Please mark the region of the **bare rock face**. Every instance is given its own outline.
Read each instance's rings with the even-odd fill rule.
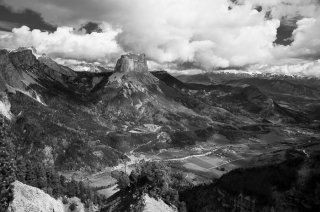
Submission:
[[[134,72],[147,72],[148,70],[147,62],[144,54],[136,55],[138,54],[129,54],[125,55],[122,55],[120,59],[118,60],[115,68],[115,72],[125,73]]]
[[[33,53],[32,49],[22,48],[20,48],[14,51],[10,52],[10,59],[13,64],[18,67],[25,68],[35,65],[37,62],[36,56]]]
[[[40,189],[26,185],[18,181],[14,181],[14,199],[12,203],[10,204],[8,212],[53,212],[51,211],[59,212],[64,212],[66,211],[64,206],[62,202],[53,198]]]
[[[148,70],[147,62],[145,54],[125,54],[127,55],[122,55],[120,59],[118,59],[116,66],[113,73],[109,78],[109,83],[113,83],[116,82],[118,86],[123,86],[123,83],[126,87],[130,84],[133,85],[129,87],[139,87],[138,91],[139,90],[141,90],[143,86],[157,84],[159,80],[151,74]]]
[[[144,200],[144,205],[143,212],[178,212],[178,211],[174,206],[170,206],[163,201],[164,200],[159,199],[157,200],[151,197],[147,194],[145,194],[143,198]]]
[[[72,203],[76,205],[76,208],[72,212],[85,212],[84,206],[80,199],[76,197],[70,198],[67,199],[67,203],[64,205],[60,199],[55,199],[46,193],[42,190],[22,183],[18,181],[13,182],[14,188],[14,199],[10,205],[9,204],[8,212],[71,212],[70,207]]]
[[[6,93],[2,92],[0,92],[0,114],[4,116],[8,119],[11,120],[13,116],[13,115],[10,110],[11,106],[11,104]]]

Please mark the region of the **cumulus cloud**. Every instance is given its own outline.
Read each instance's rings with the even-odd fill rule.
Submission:
[[[159,62],[186,61],[192,61],[203,66],[204,68],[221,67],[226,67],[232,65],[238,66],[250,63],[254,63],[273,59],[269,53],[276,36],[276,30],[279,25],[279,20],[265,20],[265,14],[252,9],[252,5],[239,6],[229,11],[229,2],[225,0],[218,0],[214,1],[208,0],[197,1],[193,0],[176,0],[172,1],[168,0],[158,1],[151,0],[147,1],[136,1],[141,3],[140,7],[129,12],[130,20],[124,21],[122,25],[124,30],[119,36],[119,42],[127,49],[133,49],[139,51],[143,51],[153,59]]]
[[[93,32],[89,34],[80,33],[76,30],[70,27],[58,27],[56,31],[52,33],[48,32],[43,32],[39,30],[31,30],[27,26],[23,26],[20,28],[14,28],[11,33],[5,33],[4,35],[0,35],[0,47],[15,49],[22,46],[33,46],[37,49],[38,53],[45,53],[55,58],[58,57],[67,59],[71,59],[91,61],[100,61],[104,62],[116,55],[120,54],[121,50],[115,39],[117,35],[122,31],[116,30],[105,24],[101,33]]]
[[[59,27],[57,31],[51,34],[37,31],[31,31],[26,28],[16,29],[13,33],[11,40],[11,45],[20,44],[26,35],[28,41],[42,51],[48,50],[52,55],[72,59],[90,60],[103,59],[108,60],[111,55],[124,51],[143,52],[152,60],[161,64],[190,62],[207,70],[211,70],[216,67],[244,66],[246,65],[272,63],[277,60],[290,57],[317,58],[320,51],[317,42],[319,35],[319,4],[317,0],[239,0],[237,5],[228,0],[122,0],[106,0],[102,1],[90,0],[2,0],[17,11],[27,8],[40,12],[46,21],[53,24],[77,27],[86,22],[91,21],[107,23],[119,30],[115,30],[110,27],[101,33],[92,33],[88,35],[79,35],[71,27]],[[297,16],[306,17],[297,23],[297,28],[293,34],[293,43],[286,47],[274,45],[281,18],[296,17]],[[262,6],[262,10],[258,12],[255,6]],[[5,44],[8,40],[0,43]],[[271,11],[271,16],[267,15]]]
[[[91,19],[98,21],[105,21],[122,29],[117,38],[119,44],[127,51],[144,52],[152,59],[161,63],[177,61],[192,61],[208,69],[214,67],[238,66],[265,61],[273,58],[270,52],[273,42],[276,38],[276,30],[279,25],[279,20],[265,20],[265,14],[252,9],[252,4],[242,5],[229,10],[230,2],[223,0],[161,0],[135,0],[129,1],[125,0],[87,1],[67,1],[31,0],[21,1],[11,0],[5,2],[17,9],[30,8],[41,12],[46,20],[56,24],[69,24]]]
[[[280,58],[302,58],[311,60],[320,58],[320,14],[319,17],[313,18],[305,18],[297,22],[297,29],[293,31],[294,42],[289,46],[279,46],[274,50],[276,55]]]

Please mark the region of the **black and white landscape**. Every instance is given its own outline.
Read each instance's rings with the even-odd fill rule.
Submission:
[[[122,0],[91,1],[86,0],[0,0],[0,211],[8,212],[130,211],[157,212],[258,211],[320,211],[320,2],[316,0],[276,0],[272,1],[250,0]]]

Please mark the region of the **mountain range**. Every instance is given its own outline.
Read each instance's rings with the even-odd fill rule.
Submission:
[[[21,48],[12,51],[0,49],[0,111],[6,122],[11,123],[20,138],[20,142],[15,144],[20,154],[39,160],[61,172],[73,172],[84,170],[93,173],[103,170],[107,167],[114,167],[125,162],[132,162],[132,156],[139,157],[134,153],[140,153],[152,160],[186,161],[185,153],[192,155],[199,150],[200,158],[214,153],[216,147],[229,149],[235,161],[248,157],[251,164],[257,149],[265,154],[267,148],[277,148],[300,147],[306,140],[313,141],[318,137],[320,114],[320,80],[303,78],[286,78],[278,76],[240,76],[217,73],[189,76],[173,76],[165,71],[149,71],[146,55],[127,54],[120,57],[113,71],[86,72],[76,71],[69,67],[61,65],[45,55],[38,55],[33,48]],[[180,154],[172,156],[164,156],[163,152],[172,151]],[[230,150],[233,145],[246,150]],[[189,166],[183,165],[183,171],[187,172]],[[203,176],[197,169],[196,175]]]

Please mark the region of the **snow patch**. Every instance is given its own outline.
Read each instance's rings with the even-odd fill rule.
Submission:
[[[38,54],[35,48],[31,47],[30,47],[26,49],[28,49],[31,50],[33,54],[36,58],[37,59],[39,59],[39,57],[45,56],[43,55]]]

